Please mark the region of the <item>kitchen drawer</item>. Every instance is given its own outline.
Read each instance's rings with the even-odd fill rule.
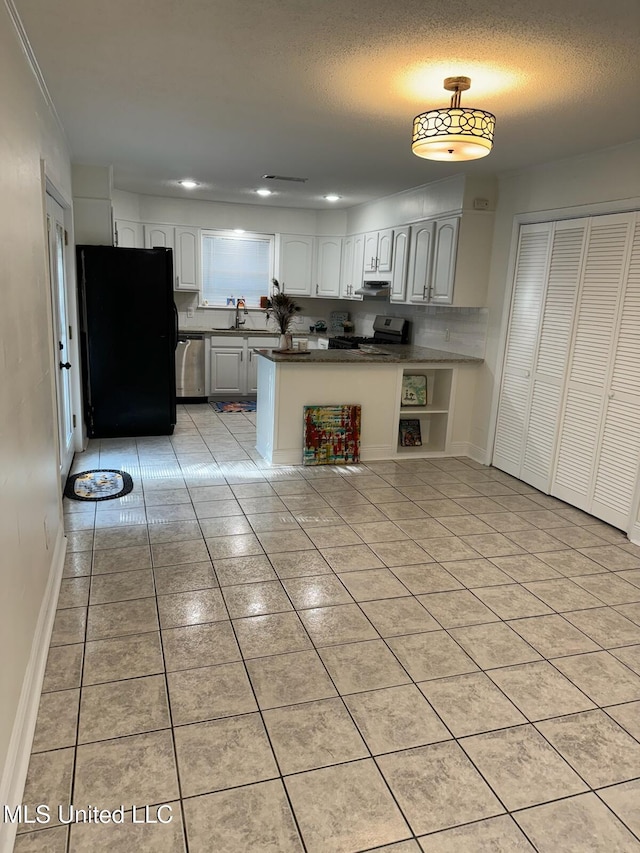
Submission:
[[[277,346],[279,340],[279,336],[267,336],[257,337],[249,336],[247,342],[249,348],[272,348]]]
[[[227,347],[242,348],[244,345],[244,337],[241,333],[236,335],[225,335],[227,336],[219,335],[212,335],[210,339],[210,344],[212,348]]]

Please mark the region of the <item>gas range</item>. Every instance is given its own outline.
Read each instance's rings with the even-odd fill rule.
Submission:
[[[360,344],[368,344],[373,345],[375,341],[374,337],[369,337],[349,335],[340,335],[329,338],[329,349],[357,349]]]
[[[377,345],[406,344],[408,339],[409,322],[401,318],[387,317],[379,314],[374,320],[374,336],[340,335],[329,337],[329,349],[358,349],[360,345]]]

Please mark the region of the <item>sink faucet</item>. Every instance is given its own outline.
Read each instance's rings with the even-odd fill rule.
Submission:
[[[245,316],[248,315],[248,311],[246,307],[245,298],[239,298],[236,303],[235,313],[234,328],[238,329],[247,322],[244,320],[240,320],[240,308],[244,309],[243,312]]]

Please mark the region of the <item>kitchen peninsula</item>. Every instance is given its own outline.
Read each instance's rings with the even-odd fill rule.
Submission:
[[[331,405],[352,404],[361,405],[361,443],[360,458],[364,461],[399,458],[466,454],[470,441],[469,428],[473,397],[475,369],[483,360],[475,357],[411,345],[393,345],[351,350],[313,350],[306,353],[283,354],[266,349],[258,349],[257,449],[267,462],[276,465],[301,464],[303,451],[303,406],[308,405]],[[403,376],[425,376],[428,392],[425,406],[401,406]],[[400,419],[419,419],[423,441],[420,446],[402,447],[399,442]]]

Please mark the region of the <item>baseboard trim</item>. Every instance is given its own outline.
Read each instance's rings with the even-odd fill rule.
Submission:
[[[24,678],[5,765],[0,783],[0,805],[6,804],[13,807],[21,803],[25,784],[47,658],[66,552],[67,541],[61,524],[54,550],[46,589],[41,606],[31,648],[31,652]],[[0,821],[0,853],[11,853],[14,845],[17,825]]]
[[[640,522],[635,522],[632,526],[628,532],[627,535],[631,543],[638,545],[640,545]]]
[[[454,442],[449,447],[447,455],[456,456],[464,456],[470,458],[479,463],[487,465],[489,464],[487,457],[488,455],[486,449],[467,442]]]

